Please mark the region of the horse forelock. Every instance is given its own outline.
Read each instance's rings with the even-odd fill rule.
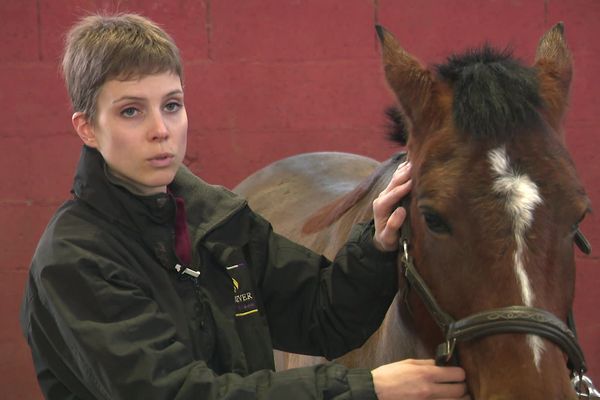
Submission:
[[[472,49],[460,55],[451,55],[445,64],[436,65],[438,79],[447,83],[453,89],[453,118],[455,126],[461,131],[478,138],[487,139],[491,137],[502,141],[522,130],[539,125],[541,120],[539,110],[543,103],[539,91],[538,79],[534,69],[526,67],[513,57],[510,49],[498,50],[486,44],[477,49]]]

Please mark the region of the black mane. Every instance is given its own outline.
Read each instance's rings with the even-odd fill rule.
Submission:
[[[447,82],[452,86],[454,91],[453,114],[455,125],[462,131],[480,138],[492,137],[499,138],[505,137],[523,129],[537,124],[540,120],[538,110],[542,104],[538,89],[538,82],[534,69],[525,67],[513,57],[510,50],[499,51],[486,44],[480,48],[470,50],[460,55],[451,55],[445,64],[435,66],[439,79]]]

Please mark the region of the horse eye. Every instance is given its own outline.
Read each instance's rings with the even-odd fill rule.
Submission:
[[[427,225],[430,230],[436,233],[450,233],[450,228],[440,216],[434,213],[428,212],[424,212],[423,214],[425,221]]]

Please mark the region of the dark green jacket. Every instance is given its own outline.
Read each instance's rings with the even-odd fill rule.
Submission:
[[[198,279],[174,269],[181,262],[174,253],[174,219],[177,207],[171,193],[140,197],[109,181],[105,172],[103,159],[97,151],[84,147],[73,186],[74,199],[64,204],[52,218],[41,239],[32,262],[21,315],[22,328],[31,347],[40,386],[48,399],[351,399],[375,399],[372,380],[369,370],[349,370],[335,363],[274,373],[272,347],[292,352],[324,356],[331,360],[362,344],[380,324],[396,290],[395,254],[378,252],[372,245],[373,228],[368,225],[357,230],[332,262],[274,233],[268,223],[250,210],[244,200],[222,188],[206,184],[182,167],[170,187],[172,194],[184,198],[193,251],[191,264],[181,267],[201,272]]]

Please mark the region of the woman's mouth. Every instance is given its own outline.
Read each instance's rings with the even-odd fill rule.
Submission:
[[[162,153],[154,156],[148,159],[149,163],[154,167],[161,168],[166,167],[171,165],[174,159],[174,155],[170,153]]]

